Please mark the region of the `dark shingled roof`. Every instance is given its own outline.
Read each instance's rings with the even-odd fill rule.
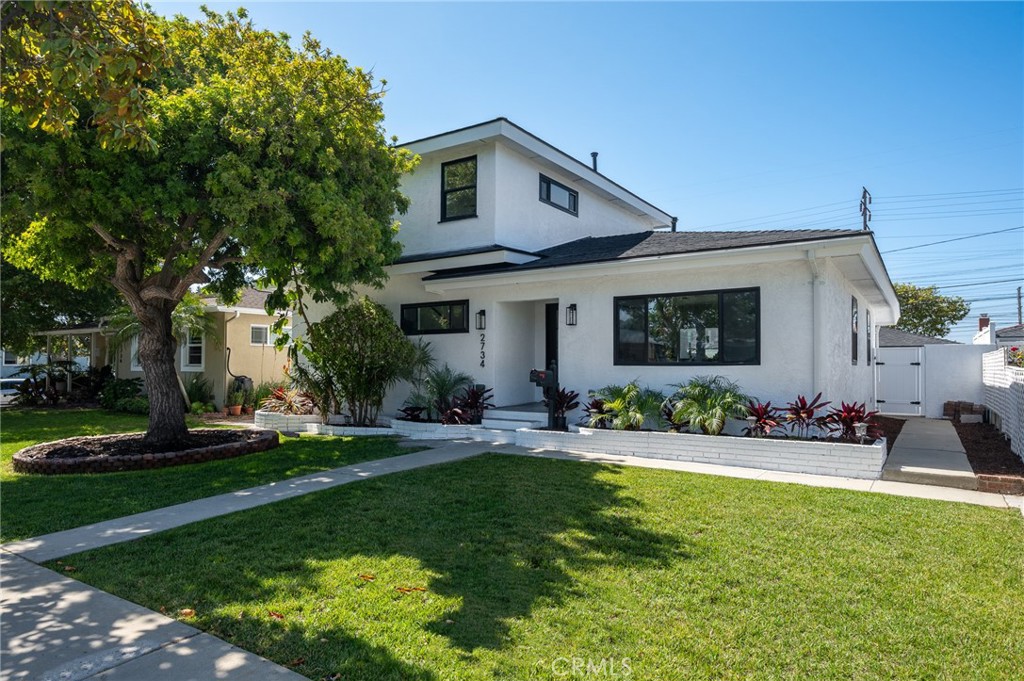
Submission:
[[[813,230],[720,231],[716,232],[655,232],[651,231],[602,237],[587,237],[542,250],[536,253],[538,260],[512,267],[494,268],[495,272],[519,271],[678,254],[732,249],[857,236],[871,233],[860,230],[823,229]],[[462,272],[448,271],[424,278],[428,280],[461,276]]]
[[[997,339],[1024,339],[1024,326],[1020,324],[995,330]]]
[[[396,260],[394,264],[400,264],[420,262],[432,260],[487,253],[502,251],[510,251],[525,254],[531,254],[530,252],[519,249],[493,244],[493,245],[471,248],[404,255]]]
[[[264,310],[266,300],[270,292],[253,288],[246,288],[241,291],[239,301],[229,307],[250,308]],[[212,297],[205,297],[202,299],[210,304],[223,305],[222,301]]]
[[[884,326],[879,328],[879,347],[916,347],[926,345],[959,344],[953,341],[926,336],[912,333],[892,327]]]

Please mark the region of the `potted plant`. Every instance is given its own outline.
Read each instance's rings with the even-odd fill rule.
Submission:
[[[241,414],[243,399],[243,393],[235,391],[237,392],[230,392],[227,397],[226,402],[226,410],[228,415],[237,416]]]
[[[246,390],[242,392],[242,413],[249,415],[253,414],[255,404],[254,391],[250,390]]]
[[[571,411],[579,407],[579,392],[568,390],[564,388],[560,388],[556,394],[554,400],[554,411],[555,421],[554,425],[557,430],[567,431],[567,421],[566,414]],[[545,399],[545,406],[547,406],[547,400]]]

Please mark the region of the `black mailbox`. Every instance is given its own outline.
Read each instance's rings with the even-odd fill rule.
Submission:
[[[552,362],[551,367],[547,370],[542,370],[532,369],[530,373],[530,381],[543,389],[543,394],[548,406],[548,425],[549,429],[555,429],[555,398],[558,392],[558,373],[556,364]]]
[[[539,387],[547,388],[555,385],[555,377],[554,372],[542,370],[532,369],[530,373],[530,381]]]

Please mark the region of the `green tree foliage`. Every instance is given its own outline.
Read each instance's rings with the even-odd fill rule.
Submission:
[[[112,311],[117,303],[117,293],[107,285],[81,290],[56,282],[44,282],[34,273],[16,268],[4,260],[0,264],[0,285],[2,292],[0,303],[0,344],[5,350],[28,356],[44,345],[44,340],[32,334],[47,330],[97,321]]]
[[[0,6],[3,27],[0,48],[0,83],[4,105],[22,115],[30,127],[68,137],[83,113],[96,130],[101,145],[122,148],[152,148],[154,144],[146,129],[147,101],[150,94],[149,81],[167,57],[163,38],[153,17],[130,0],[55,1],[51,0],[5,1]]]
[[[966,317],[970,311],[970,306],[962,297],[941,295],[935,286],[921,287],[905,283],[895,283],[894,288],[900,304],[901,315],[896,327],[909,332],[934,337],[945,337],[954,325]]]
[[[412,376],[418,349],[404,334],[385,307],[366,298],[361,298],[337,310],[311,326],[302,361],[296,361],[292,371],[299,385],[312,394],[323,416],[346,411],[355,425],[371,425],[375,423],[387,391],[400,380]]]
[[[175,344],[170,314],[197,283],[230,302],[247,281],[257,279],[271,289],[267,309],[283,309],[293,304],[304,318],[308,301],[344,303],[354,285],[382,285],[385,266],[400,253],[393,214],[406,210],[407,200],[399,193],[399,178],[413,167],[416,158],[387,140],[383,128],[382,91],[371,75],[324,49],[308,33],[294,50],[287,36],[255,29],[241,9],[237,15],[208,12],[198,23],[179,16],[169,23],[147,14],[164,36],[169,61],[152,73],[147,130],[158,150],[103,148],[102,135],[95,126],[74,126],[63,135],[45,134],[27,117],[6,107],[2,113],[6,144],[2,160],[4,257],[43,278],[87,288],[103,283],[115,287],[140,323],[139,355],[151,400],[149,442],[172,444],[187,433],[174,370]]]

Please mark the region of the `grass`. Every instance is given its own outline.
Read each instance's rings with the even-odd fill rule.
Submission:
[[[281,446],[273,450],[208,463],[142,471],[88,475],[43,476],[14,473],[11,459],[15,452],[28,445],[67,437],[145,430],[146,417],[88,409],[48,410],[5,410],[0,415],[0,489],[2,496],[0,538],[4,542],[71,528],[214,495],[368,460],[412,452],[388,438],[283,438]]]
[[[1024,526],[1019,512],[916,499],[653,470],[488,454],[466,461],[369,480],[66,558],[55,569],[74,567],[76,578],[181,619],[316,680],[621,678],[654,679],[822,678],[826,679],[1011,678],[1024,668]]]

